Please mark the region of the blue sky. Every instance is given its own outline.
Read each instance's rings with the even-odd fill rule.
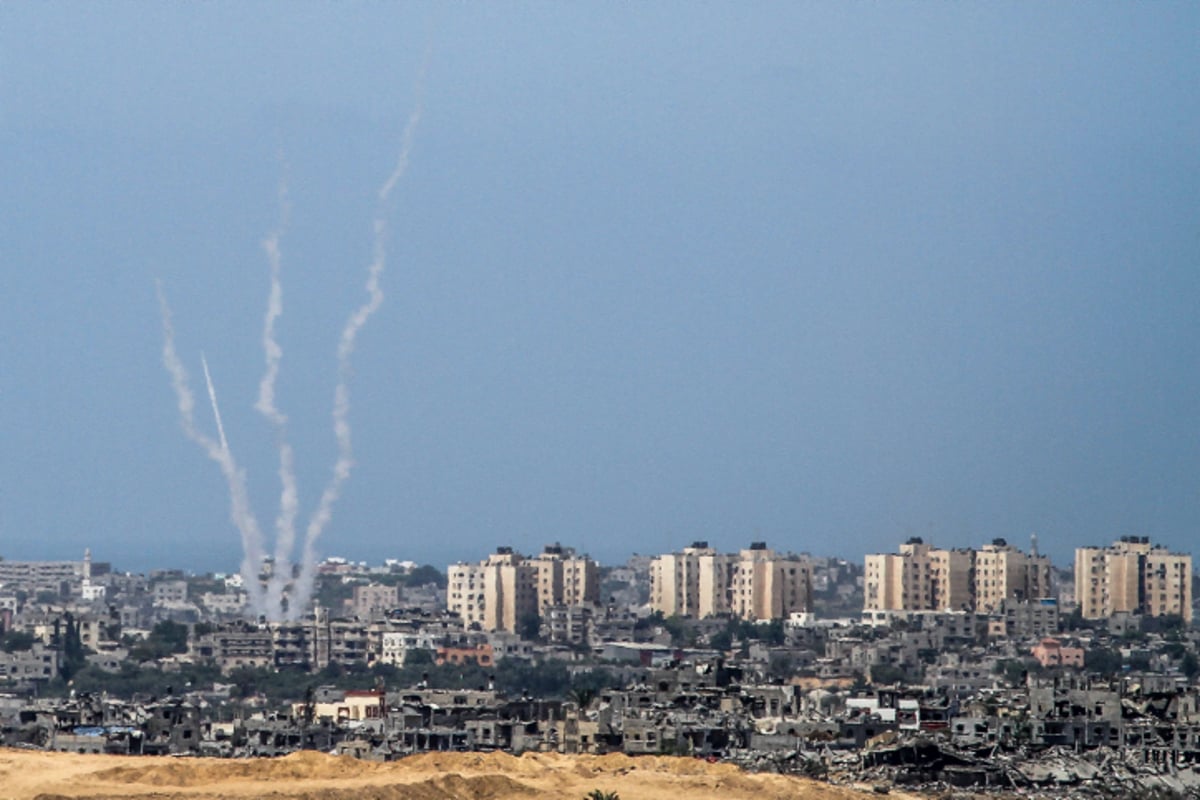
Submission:
[[[336,454],[330,422],[337,338],[347,316],[363,299],[377,189],[394,165],[424,62],[423,112],[407,174],[392,198],[384,304],[359,335],[351,380],[355,465],[319,551],[374,562],[390,557],[438,563],[481,557],[498,543],[533,552],[556,539],[611,562],[704,539],[729,549],[762,539],[780,549],[860,557],[918,534],[945,546],[974,546],[999,535],[1026,547],[1031,532],[1060,564],[1074,547],[1135,533],[1191,550],[1200,522],[1200,6],[1191,3],[835,4],[831,3],[445,4],[208,3],[0,4],[0,555],[10,558],[77,558],[85,547],[120,566],[234,570],[242,553],[219,470],[183,435],[165,370],[154,280],[161,280],[174,309],[178,347],[199,393],[201,351],[211,364],[232,448],[246,470],[253,504],[267,529],[278,507],[274,433],[254,410],[269,273],[261,242],[279,220],[278,186],[286,175],[291,214],[284,237],[279,405],[289,418],[305,512],[312,510]]]

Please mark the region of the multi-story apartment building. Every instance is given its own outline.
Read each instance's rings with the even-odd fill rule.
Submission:
[[[166,606],[182,604],[188,600],[188,586],[186,581],[181,579],[159,581],[152,586],[152,601],[155,606]]]
[[[28,650],[9,653],[0,651],[0,681],[6,680],[11,682],[48,681],[58,675],[61,657],[59,650],[37,642]]]
[[[864,572],[864,611],[897,610],[916,611],[939,610],[935,602],[934,557],[935,549],[918,537],[913,537],[899,547],[899,554],[869,554],[865,557]],[[937,564],[940,570],[949,570],[957,561],[939,556]],[[939,572],[938,582],[949,584],[959,581]]]
[[[915,536],[900,547],[898,554],[870,554],[865,557],[864,584],[864,611],[977,611],[985,613],[998,613],[1006,601],[1023,601],[1045,597],[1050,594],[1050,563],[1048,557],[1022,553],[1000,538],[977,550],[963,549],[937,549]]]
[[[1075,549],[1075,589],[1076,601],[1083,617],[1089,619],[1104,618],[1118,612],[1140,613],[1149,616],[1179,615],[1189,624],[1192,620],[1192,562],[1191,555],[1172,553],[1162,546],[1150,544],[1148,537],[1125,536],[1111,546],[1103,548],[1089,547]]]
[[[483,629],[488,631],[501,630],[515,632],[522,621],[537,613],[538,601],[537,589],[539,572],[526,562],[525,557],[508,547],[501,547],[484,562],[483,583],[484,596]]]
[[[792,555],[779,555],[759,541],[737,554],[719,554],[705,542],[699,541],[677,553],[660,555],[651,561],[651,607],[665,615],[701,618],[724,614],[732,614],[746,619],[763,620],[787,618],[791,613],[809,611],[812,605],[812,569],[807,559]]]
[[[309,629],[310,669],[320,670],[334,663],[346,666],[360,664],[365,665],[369,662],[367,626],[360,621],[332,618],[326,608],[317,607]]]
[[[383,663],[395,666],[403,666],[409,653],[418,650],[424,650],[430,653],[434,652],[440,643],[439,638],[429,633],[405,631],[387,631],[382,634],[380,660]]]
[[[779,556],[762,542],[757,542],[739,553],[738,559],[733,565],[730,587],[730,610],[737,617],[752,620],[784,619],[795,613],[805,612],[812,609],[812,570],[808,560],[792,556]]]
[[[539,615],[544,615],[548,607],[558,605],[574,605],[593,604],[599,601],[599,565],[587,556],[578,556],[573,549],[556,544],[545,546],[543,553],[528,561],[537,573],[537,609]]]
[[[347,600],[347,610],[351,615],[363,620],[369,620],[383,615],[397,607],[400,602],[400,591],[398,586],[373,583],[354,586],[352,597]]]
[[[544,553],[530,559],[506,547],[501,547],[480,564],[459,563],[448,567],[447,605],[450,611],[457,613],[467,626],[476,625],[484,630],[516,632],[525,620],[541,615],[551,606],[596,603],[599,597],[599,568],[596,562],[585,556],[576,555],[575,550],[557,544],[545,547]]]
[[[225,624],[214,630],[194,638],[189,643],[190,654],[194,659],[214,661],[224,674],[241,667],[258,668],[274,666],[274,649],[271,630],[243,621],[238,621]]]
[[[460,563],[449,566],[447,572],[447,604],[448,610],[458,615],[466,626],[482,626],[485,597],[483,588],[484,578],[484,565],[478,564]]]
[[[9,561],[0,557],[0,586],[13,591],[20,589],[32,594],[42,591],[60,592],[66,586],[77,586],[82,580],[107,575],[112,568],[105,562],[92,562],[90,550],[86,550],[82,561]]]
[[[735,556],[717,553],[706,541],[697,541],[680,552],[658,556],[651,561],[651,608],[667,616],[702,618],[726,612],[728,608],[729,573]]]
[[[985,613],[997,613],[1001,611],[1006,600],[1021,602],[1050,596],[1050,558],[1033,553],[1025,554],[1009,544],[1003,539],[997,539],[975,552],[975,610]]]
[[[931,580],[932,580],[931,593],[933,608],[941,610],[970,610],[974,608],[975,583],[975,552],[964,548],[930,550]]]

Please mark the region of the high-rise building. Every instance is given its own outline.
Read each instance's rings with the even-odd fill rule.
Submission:
[[[537,591],[537,571],[522,555],[507,547],[501,547],[483,563],[483,590],[484,594],[483,629],[489,631],[501,630],[515,633],[524,619],[537,613],[538,602]]]
[[[920,537],[913,537],[899,547],[899,554],[868,554],[865,559],[864,580],[864,610],[906,610],[913,611],[936,610],[934,584],[935,551],[930,544],[925,543]],[[939,568],[949,568],[951,560],[939,558],[936,564]]]
[[[740,552],[737,561],[733,563],[730,597],[730,609],[735,616],[751,620],[786,619],[792,613],[812,610],[812,573],[809,561],[795,556],[781,557],[766,547],[765,543],[757,542]]]
[[[930,561],[931,595],[934,609],[944,611],[966,611],[973,610],[975,606],[975,551],[963,548],[930,550]]]
[[[979,549],[937,549],[916,536],[900,546],[897,554],[868,554],[865,559],[864,584],[864,611],[972,611],[998,614],[1006,601],[1023,601],[1050,596],[1050,563],[1048,558],[1034,553],[1026,554],[999,538]]]
[[[500,547],[485,560],[477,564],[458,563],[448,568],[447,604],[450,611],[457,613],[468,626],[474,624],[484,630],[516,632],[526,619],[542,614],[549,606],[596,603],[599,596],[599,569],[596,562],[585,556],[578,556],[573,549],[557,545],[548,546],[538,557],[528,558],[507,547]]]
[[[1192,564],[1191,555],[1172,553],[1162,546],[1151,545],[1148,537],[1125,536],[1111,546],[1103,548],[1092,547],[1078,548],[1075,553],[1075,598],[1083,618],[1098,619],[1120,612],[1140,613],[1149,616],[1179,615],[1189,624],[1192,620]]]
[[[727,598],[732,557],[718,553],[704,541],[697,541],[680,552],[657,556],[651,562],[651,607],[665,616],[701,618],[722,613],[728,609]]]
[[[557,544],[545,546],[543,553],[529,561],[537,573],[537,610],[540,616],[549,606],[594,604],[599,601],[599,564],[588,557],[577,555],[574,550]]]
[[[466,626],[483,626],[483,610],[485,606],[485,596],[483,588],[484,578],[484,568],[482,564],[460,563],[449,565],[447,573],[447,604],[449,611],[457,614]]]
[[[975,553],[975,611],[983,613],[998,613],[1006,600],[1020,602],[1050,596],[1050,563],[1048,557],[1023,553],[1002,539],[995,539],[991,544],[985,545]]]
[[[751,620],[784,619],[792,613],[811,610],[812,579],[811,568],[807,558],[791,555],[779,555],[758,541],[736,555],[719,553],[702,540],[678,552],[657,556],[651,562],[651,608],[665,615],[699,618],[728,614]]]

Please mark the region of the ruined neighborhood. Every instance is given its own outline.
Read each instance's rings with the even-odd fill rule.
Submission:
[[[633,558],[609,567],[556,542],[532,557],[503,546],[483,559],[438,569],[395,560],[372,566],[331,558],[321,564],[312,606],[277,620],[248,616],[241,577],[165,570],[144,575],[121,573],[87,555],[79,562],[0,562],[0,742],[7,746],[74,752],[243,758],[317,750],[384,762],[419,752],[479,750],[683,755],[855,785],[925,791],[964,790],[1200,796],[1200,636],[1194,627],[1192,559],[1130,535],[1106,547],[1080,548],[1070,569],[1057,569],[1032,541],[1027,553],[1000,539],[972,549],[943,550],[912,537],[891,554],[869,554],[863,563],[773,551],[763,541],[731,554],[697,541],[675,553]]]

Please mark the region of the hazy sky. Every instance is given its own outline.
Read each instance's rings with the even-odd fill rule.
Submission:
[[[211,366],[230,439],[263,526],[270,529],[278,502],[274,432],[254,410],[269,273],[261,242],[280,219],[279,186],[285,174],[292,213],[284,237],[279,406],[288,416],[306,514],[329,475],[336,450],[330,421],[339,331],[365,294],[376,192],[395,164],[425,57],[424,108],[407,175],[394,191],[383,306],[360,332],[350,381],[356,465],[318,549],[356,559],[476,560],[501,543],[532,552],[557,539],[607,561],[676,549],[698,538],[731,550],[760,539],[779,549],[858,557],[918,534],[943,546],[975,546],[1000,535],[1026,548],[1032,531],[1059,564],[1077,547],[1135,533],[1190,551],[1200,530],[1200,11],[1197,3],[0,3],[0,554],[10,559],[98,557],[128,568],[236,569],[242,553],[220,472],[183,433],[164,366],[156,278],[174,307],[178,348],[202,401],[201,351]],[[216,433],[204,401],[197,423]]]

